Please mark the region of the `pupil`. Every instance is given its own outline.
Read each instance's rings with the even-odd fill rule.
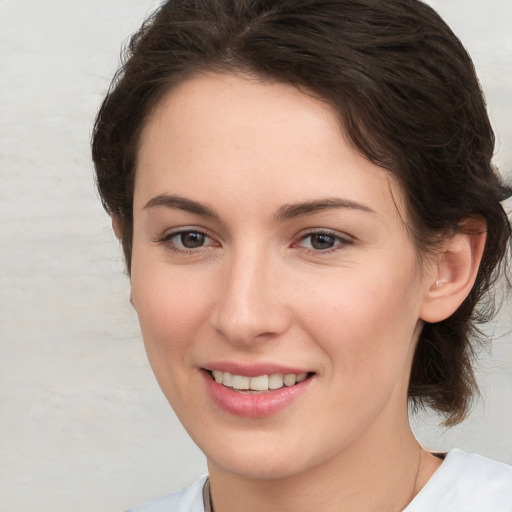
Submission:
[[[335,239],[334,236],[326,234],[315,234],[317,235],[312,235],[311,240],[311,244],[314,249],[319,250],[323,250],[328,249],[333,247],[335,243]]]
[[[197,232],[189,232],[181,234],[181,242],[184,247],[189,248],[195,248],[200,247],[204,244],[205,236],[204,234]]]

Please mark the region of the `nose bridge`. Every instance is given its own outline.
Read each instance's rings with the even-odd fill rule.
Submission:
[[[275,335],[284,331],[287,326],[287,317],[286,310],[277,292],[275,279],[277,262],[270,252],[264,248],[248,243],[233,250],[228,262],[222,285],[222,289],[213,319],[215,329],[223,334],[232,343],[249,343],[257,337]]]

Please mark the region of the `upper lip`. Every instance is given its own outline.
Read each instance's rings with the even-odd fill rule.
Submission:
[[[214,362],[204,365],[204,369],[211,371],[218,370],[216,371],[228,372],[232,374],[250,377],[254,377],[263,375],[282,374],[295,374],[310,373],[310,370],[302,368],[287,366],[271,363],[258,363],[250,364],[235,362],[226,362]]]

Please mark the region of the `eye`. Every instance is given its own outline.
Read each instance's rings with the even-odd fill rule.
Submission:
[[[308,235],[306,239],[311,247],[316,250],[325,250],[330,249],[336,245],[338,241],[336,237],[330,234],[320,233],[318,234]]]
[[[185,253],[194,251],[207,247],[218,245],[212,238],[202,231],[191,229],[182,229],[182,230],[169,233],[154,241],[161,244],[172,251],[180,253],[181,252]]]
[[[187,249],[193,249],[198,248],[203,246],[208,238],[205,234],[200,232],[194,231],[186,231],[174,235],[170,238],[175,244]]]
[[[325,232],[322,231],[318,232],[308,233],[300,238],[300,239],[295,245],[309,251],[323,253],[330,252],[333,250],[341,249],[351,244],[352,242],[348,237],[346,238],[331,232]]]

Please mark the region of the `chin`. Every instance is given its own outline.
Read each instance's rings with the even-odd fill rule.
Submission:
[[[240,460],[240,454],[234,454],[235,460],[224,456],[218,459],[214,459],[207,456],[209,471],[216,466],[226,472],[236,475],[241,478],[253,480],[276,480],[285,479],[307,470],[309,465],[299,463],[287,456],[279,459],[271,456],[267,457],[263,455],[255,459],[249,460]]]
[[[292,439],[290,435],[285,437],[275,436],[254,435],[244,432],[238,441],[231,436],[226,442],[212,442],[211,438],[205,443],[199,444],[199,448],[205,453],[208,461],[208,467],[210,472],[216,468],[228,473],[236,475],[242,478],[254,480],[274,480],[285,479],[309,470],[318,465],[332,456],[332,450],[325,454],[308,444],[306,439]]]

